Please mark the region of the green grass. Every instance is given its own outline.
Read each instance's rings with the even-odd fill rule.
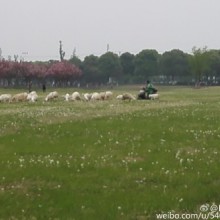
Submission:
[[[178,213],[198,213],[202,204],[220,204],[219,194],[220,176],[219,178],[220,130],[219,108],[220,104],[220,88],[216,87],[197,89],[182,87],[160,87],[160,100],[123,102],[115,99],[102,102],[64,102],[61,98],[55,102],[44,103],[43,94],[39,92],[40,98],[37,103],[0,103],[0,205],[0,219],[142,219],[156,219],[156,213],[166,213],[172,210]],[[129,88],[114,89],[114,96],[125,91],[131,91],[134,95],[139,89],[135,87]],[[58,90],[61,95],[72,91],[69,89]],[[7,93],[16,93],[16,90],[7,90]],[[2,89],[0,93],[6,93]]]

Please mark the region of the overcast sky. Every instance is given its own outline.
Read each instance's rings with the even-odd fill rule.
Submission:
[[[77,56],[83,60],[84,57],[93,54],[99,56],[103,54],[107,51],[107,45],[109,45],[109,50],[118,54],[128,52],[135,54],[139,53],[142,49],[155,49],[160,53],[174,49],[179,49],[190,54],[193,46],[200,47],[206,46],[210,49],[220,49],[220,30],[219,26],[220,18],[220,0],[0,0],[0,47],[2,50],[2,55],[6,58],[15,54],[22,56],[27,60],[42,60],[59,59],[59,41],[62,40],[63,44],[63,49],[66,53],[65,59],[69,59],[75,47]]]

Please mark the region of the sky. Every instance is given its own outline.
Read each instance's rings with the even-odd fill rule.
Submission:
[[[156,49],[160,54],[173,49],[179,49],[187,53],[191,53],[193,47],[202,48],[206,46],[210,49],[220,49],[220,30],[219,26],[220,18],[220,0],[6,0],[0,0],[0,47],[4,58],[13,57],[17,55],[28,61],[59,59],[59,41],[62,41],[65,59],[69,59],[74,52],[82,61],[85,56],[93,55],[100,56],[108,51],[120,54],[127,52],[137,54],[145,49]]]

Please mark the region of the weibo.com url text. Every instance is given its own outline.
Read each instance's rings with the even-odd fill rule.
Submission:
[[[177,219],[182,220],[197,220],[214,219],[220,219],[220,212],[213,212],[203,213],[201,212],[196,214],[184,213],[180,214],[169,212],[168,213],[158,214],[156,214],[156,219],[161,219],[161,220],[165,219],[169,220],[173,220]]]

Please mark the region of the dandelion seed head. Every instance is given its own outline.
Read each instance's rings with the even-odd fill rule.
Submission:
[[[180,198],[179,201],[180,203],[183,202],[183,198]]]
[[[120,210],[123,208],[120,206],[117,207],[119,211]]]

